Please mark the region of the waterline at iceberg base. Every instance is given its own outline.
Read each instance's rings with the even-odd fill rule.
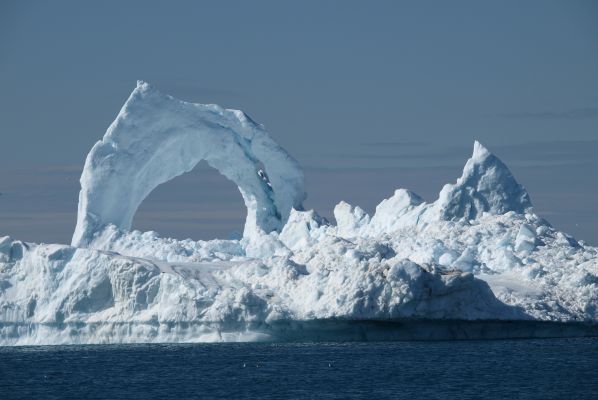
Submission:
[[[240,111],[183,102],[161,93],[140,81],[105,135],[90,151],[82,174],[77,223],[71,245],[25,243],[8,237],[0,238],[0,345],[157,342],[452,339],[598,335],[598,249],[559,231],[534,213],[530,196],[500,160],[477,142],[459,180],[442,188],[436,201],[428,204],[412,192],[401,188],[378,205],[372,217],[356,206],[341,202],[334,208],[335,224],[301,207],[306,196],[300,165],[268,136],[262,127]],[[129,230],[137,208],[154,187],[192,169],[202,159],[237,184],[248,210],[243,239],[202,241],[162,238],[156,233]]]
[[[598,335],[598,330],[595,325],[586,323],[525,320],[451,320],[429,319],[359,320],[328,319],[303,321],[297,320],[263,322],[209,323],[200,321],[168,324],[152,323],[135,324],[127,323],[96,323],[37,325],[2,324],[5,345],[26,345],[51,344],[55,345],[88,344],[140,343],[202,343],[225,342],[294,342],[415,341],[476,340],[541,338],[576,337],[592,337]],[[51,342],[46,341],[48,337],[52,338]]]

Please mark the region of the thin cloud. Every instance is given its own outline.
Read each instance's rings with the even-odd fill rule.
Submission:
[[[158,79],[154,82],[150,81],[151,84],[155,84],[157,88],[161,91],[182,99],[186,101],[198,101],[209,102],[215,98],[221,101],[225,99],[230,101],[237,100],[242,97],[240,92],[231,89],[210,87],[204,86],[190,81],[178,80]]]
[[[583,107],[579,108],[575,108],[567,110],[557,111],[529,111],[506,113],[499,114],[501,117],[517,119],[562,119],[566,120],[589,119],[598,118],[598,107]]]
[[[425,146],[429,144],[428,142],[418,141],[370,141],[366,142],[362,142],[358,144],[365,146],[380,147],[421,147]]]

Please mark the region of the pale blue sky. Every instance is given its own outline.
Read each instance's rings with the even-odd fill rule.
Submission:
[[[432,201],[444,182],[456,180],[476,138],[505,161],[520,182],[527,187],[538,212],[559,228],[598,245],[598,1],[454,1],[359,1],[244,2],[58,1],[48,2],[2,1],[0,9],[0,232],[27,240],[68,242],[74,225],[79,175],[87,152],[102,135],[139,79],[147,80],[161,90],[185,100],[242,109],[258,121],[305,167],[309,199],[307,205],[329,217],[334,204],[343,199],[370,210],[397,187],[408,187]],[[245,210],[234,186],[203,167],[158,189],[142,204],[135,226],[179,237],[208,238],[241,229]]]

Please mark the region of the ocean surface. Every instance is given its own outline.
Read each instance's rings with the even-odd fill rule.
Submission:
[[[421,342],[270,344],[266,343],[220,344],[110,345],[23,347],[0,347],[0,399],[123,399],[128,398],[151,399],[223,398],[230,399],[248,398],[271,399],[298,398],[327,399],[363,398],[374,399],[598,399],[598,338],[569,339]]]

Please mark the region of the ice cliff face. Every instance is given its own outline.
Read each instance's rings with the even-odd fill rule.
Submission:
[[[579,321],[595,324],[598,320],[598,250],[562,233],[534,214],[528,194],[499,159],[477,142],[458,182],[444,187],[435,202],[427,203],[414,193],[401,188],[378,205],[372,217],[359,207],[340,202],[334,209],[336,225],[320,217],[315,211],[297,211],[304,197],[301,172],[294,160],[274,143],[260,127],[238,112],[180,102],[140,83],[101,142],[96,144],[88,157],[82,177],[78,222],[72,246],[27,244],[7,237],[0,238],[0,344],[258,340],[279,338],[326,321],[468,320]],[[191,168],[202,158],[238,184],[249,210],[244,239],[199,241],[162,238],[153,232],[127,231],[137,206],[155,186]]]

